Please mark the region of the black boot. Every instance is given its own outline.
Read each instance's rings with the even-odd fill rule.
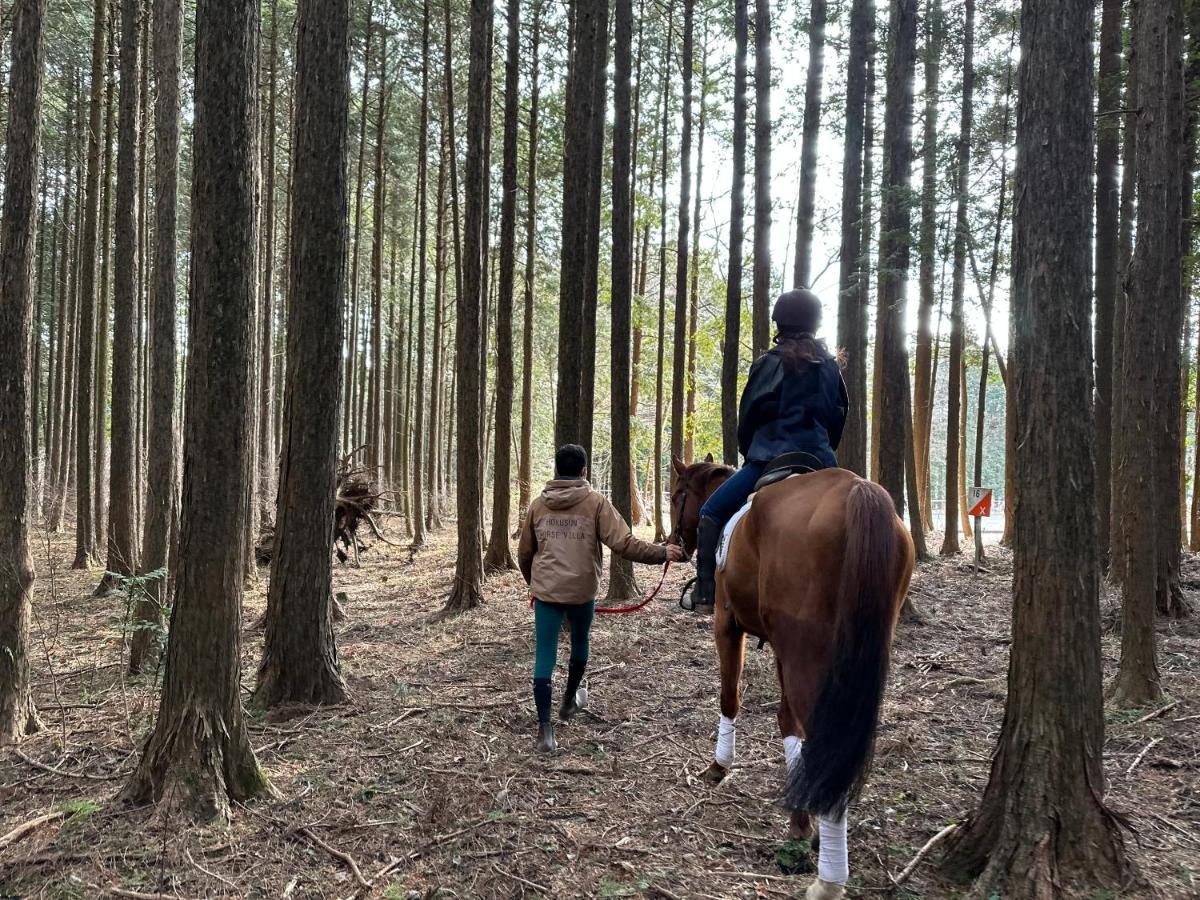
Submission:
[[[582,707],[579,701],[578,692],[583,676],[588,661],[570,660],[568,678],[559,713],[560,721],[568,722]]]
[[[695,587],[688,598],[690,605],[686,605],[681,601],[682,607],[698,613],[711,614],[715,606],[716,555],[722,529],[714,519],[702,516],[698,525]]]

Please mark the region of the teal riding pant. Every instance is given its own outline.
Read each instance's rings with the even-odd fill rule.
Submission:
[[[556,664],[559,636],[562,629],[564,618],[569,622],[571,639],[571,660],[578,662],[586,662],[589,655],[589,641],[595,606],[594,601],[577,605],[558,604],[535,600],[535,629],[536,641],[534,679],[551,679]]]

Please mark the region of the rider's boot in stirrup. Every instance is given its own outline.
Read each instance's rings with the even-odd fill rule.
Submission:
[[[698,525],[695,587],[690,597],[691,604],[689,608],[695,612],[710,614],[714,611],[715,600],[716,556],[721,530],[716,520],[709,517],[702,517]]]

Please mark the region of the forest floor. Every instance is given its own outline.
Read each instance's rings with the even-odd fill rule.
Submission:
[[[802,847],[786,840],[786,815],[774,804],[784,779],[772,651],[748,648],[738,766],[726,783],[713,788],[697,778],[711,758],[718,711],[716,667],[708,620],[681,612],[673,602],[687,569],[674,570],[663,599],[640,614],[598,617],[592,647],[589,711],[559,730],[560,752],[544,758],[530,749],[536,721],[529,692],[533,629],[519,574],[490,579],[485,607],[450,621],[433,623],[453,577],[453,529],[447,527],[417,554],[379,544],[363,555],[363,568],[335,567],[336,589],[348,594],[348,619],[336,628],[342,666],[354,696],[344,707],[290,710],[249,720],[255,747],[281,798],[235,808],[231,828],[189,828],[147,810],[126,810],[113,802],[156,712],[158,679],[123,676],[123,598],[91,596],[99,573],[70,573],[70,535],[38,536],[34,638],[37,699],[47,728],[14,751],[0,749],[0,835],[47,812],[66,812],[0,850],[0,897],[99,897],[429,898],[472,897],[794,897],[807,885]],[[964,560],[931,563],[919,569],[913,593],[928,623],[900,628],[874,773],[850,815],[851,897],[953,898],[960,889],[939,879],[935,852],[901,888],[892,881],[932,835],[970,810],[980,795],[1003,714],[1010,614],[1010,558],[993,547],[990,573],[976,576]],[[1103,897],[1200,897],[1200,616],[1159,628],[1159,665],[1167,697],[1158,715],[1109,711],[1105,758],[1109,803],[1132,823],[1126,841],[1139,873],[1125,891]],[[245,599],[242,686],[252,686],[262,638],[251,628],[264,606],[264,580]],[[1106,681],[1115,671],[1120,639],[1106,631],[1103,647]],[[1200,609],[1200,562],[1192,560],[1186,574],[1191,602]],[[657,581],[656,571],[639,572],[644,589]],[[1106,597],[1105,622],[1115,619]]]

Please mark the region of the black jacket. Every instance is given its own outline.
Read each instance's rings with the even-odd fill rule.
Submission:
[[[830,358],[823,363],[805,366],[800,372],[787,372],[780,351],[776,348],[761,356],[753,365],[741,400],[738,429],[739,449],[747,462],[766,463],[785,453],[804,451],[813,454],[827,466],[834,467],[838,464],[834,452],[839,445],[848,410],[848,396],[837,359]]]

